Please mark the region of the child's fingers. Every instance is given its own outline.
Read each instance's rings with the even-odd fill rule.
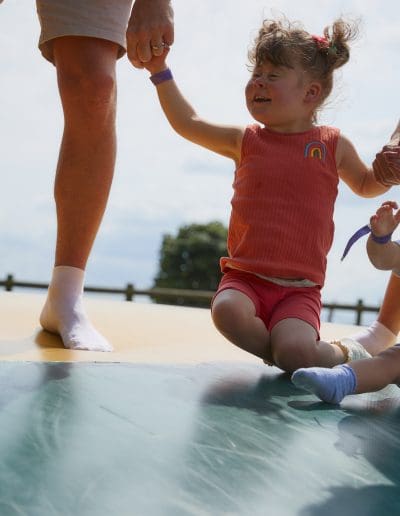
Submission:
[[[374,215],[370,217],[370,225],[369,223],[372,233],[373,233],[377,236],[382,236],[387,232],[383,230],[382,229],[381,224],[377,215]]]
[[[375,224],[378,220],[378,216],[376,215],[372,215],[370,218],[370,222],[371,226],[375,225]]]
[[[384,216],[389,212],[390,212],[391,208],[387,206],[383,205],[385,206],[381,206],[376,212],[376,215],[378,219],[379,219]]]
[[[387,207],[391,209],[396,209],[398,208],[398,204],[394,201],[386,201],[382,203],[381,208],[383,207]]]
[[[144,66],[151,72],[149,73],[156,73],[161,70],[164,65],[165,67],[165,61],[167,56],[169,52],[169,47],[164,47],[162,55],[158,56],[153,56],[151,60],[147,63],[146,62]]]
[[[400,210],[398,210],[394,215],[394,219],[397,225],[398,224],[400,223]]]

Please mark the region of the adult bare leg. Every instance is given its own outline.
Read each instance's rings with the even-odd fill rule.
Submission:
[[[377,320],[393,333],[396,337],[400,331],[400,305],[399,301],[400,297],[400,277],[392,273],[387,286],[383,302]]]
[[[113,349],[104,337],[97,332],[88,319],[83,309],[82,300],[85,267],[106,206],[113,175],[116,151],[115,121],[116,99],[115,66],[118,50],[117,44],[101,39],[82,37],[62,37],[54,40],[54,53],[59,89],[64,115],[65,124],[57,168],[55,186],[55,196],[58,226],[54,269],[47,300],[40,318],[43,328],[61,335],[65,348],[107,351]]]

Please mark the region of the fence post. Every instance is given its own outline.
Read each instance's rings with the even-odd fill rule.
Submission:
[[[359,299],[356,306],[356,325],[361,325],[361,322],[363,310],[363,300],[361,299]]]
[[[134,292],[134,288],[133,284],[129,283],[128,283],[126,287],[126,301],[131,301],[133,300]]]
[[[9,292],[12,291],[13,286],[14,284],[14,280],[13,275],[9,274],[6,279],[5,286],[5,290]]]

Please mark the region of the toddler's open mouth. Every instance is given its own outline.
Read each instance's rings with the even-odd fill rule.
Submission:
[[[257,95],[257,96],[254,97],[253,101],[258,103],[262,103],[269,102],[272,100],[266,97]]]

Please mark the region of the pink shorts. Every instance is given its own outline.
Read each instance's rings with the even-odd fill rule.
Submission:
[[[256,314],[264,323],[269,332],[279,321],[289,318],[296,318],[304,321],[311,325],[316,331],[319,339],[321,303],[320,287],[291,287],[281,286],[264,279],[260,278],[253,274],[235,270],[230,270],[223,275],[217,291],[213,299],[222,291],[228,289],[233,289],[241,292],[251,299],[255,307]]]

